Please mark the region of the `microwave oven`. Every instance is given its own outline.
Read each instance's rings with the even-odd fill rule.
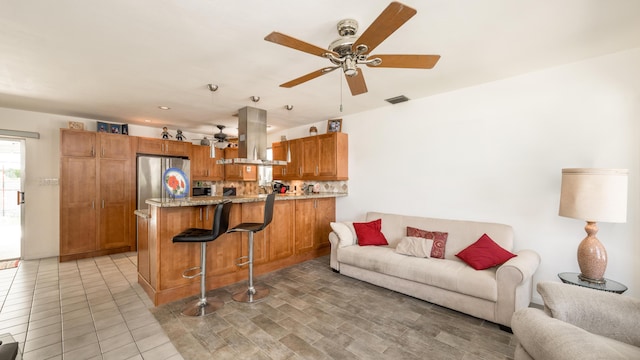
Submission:
[[[193,187],[192,190],[192,195],[193,197],[204,196],[211,196],[211,188],[209,187]]]

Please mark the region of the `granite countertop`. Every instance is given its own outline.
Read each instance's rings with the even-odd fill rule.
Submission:
[[[265,194],[258,195],[221,196],[211,196],[189,197],[169,200],[153,199],[146,200],[146,204],[158,207],[178,207],[199,206],[214,205],[222,202],[226,200],[230,200],[234,203],[243,203],[264,201],[267,195]],[[276,201],[320,198],[343,197],[349,195],[346,193],[327,193],[297,194],[292,193],[290,194],[276,194]],[[141,214],[135,214],[139,216],[144,216]]]

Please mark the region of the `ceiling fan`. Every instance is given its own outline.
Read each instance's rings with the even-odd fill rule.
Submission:
[[[201,141],[200,145],[209,145],[213,146],[217,148],[223,149],[229,146],[230,142],[227,140],[231,139],[235,139],[236,137],[232,135],[228,135],[222,131],[227,127],[224,125],[215,125],[219,129],[219,133],[214,133],[213,139],[209,139],[205,136]]]
[[[311,54],[329,59],[333,66],[325,67],[280,85],[281,87],[290,88],[296,86],[330,72],[339,68],[343,70],[352,95],[358,95],[367,92],[366,83],[358,65],[373,67],[432,69],[440,58],[440,55],[369,55],[375,48],[407,21],[416,14],[416,10],[398,2],[392,2],[387,7],[360,36],[356,36],[358,25],[356,21],[352,19],[341,20],[337,25],[338,32],[340,37],[330,44],[327,50],[278,32],[273,32],[266,36],[265,40]]]

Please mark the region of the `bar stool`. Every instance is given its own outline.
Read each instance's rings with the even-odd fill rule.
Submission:
[[[264,219],[263,223],[242,223],[229,230],[228,232],[248,232],[248,255],[238,258],[238,260],[247,259],[247,261],[243,263],[236,263],[239,266],[249,265],[248,281],[249,283],[247,290],[237,293],[232,296],[233,300],[240,302],[245,302],[252,303],[269,295],[269,289],[262,287],[254,287],[253,278],[253,262],[254,256],[253,251],[254,237],[254,233],[261,231],[267,227],[271,223],[273,216],[273,210],[276,193],[270,193],[265,200]]]
[[[182,275],[184,278],[191,279],[200,276],[200,298],[187,304],[181,314],[188,316],[204,316],[214,312],[223,306],[224,302],[216,300],[206,297],[206,251],[207,243],[216,239],[220,236],[226,233],[229,226],[229,218],[232,202],[228,200],[216,205],[214,212],[214,216],[212,229],[190,228],[173,237],[173,243],[188,243],[199,242],[201,245],[201,257],[200,266],[190,268],[184,271]],[[192,275],[186,275],[195,270],[200,270],[199,273]]]

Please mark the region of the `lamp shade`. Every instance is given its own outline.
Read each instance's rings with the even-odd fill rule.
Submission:
[[[626,222],[627,206],[628,171],[623,169],[572,168],[574,169],[562,169],[562,179],[559,212],[560,216],[595,222],[612,222],[619,223]]]

